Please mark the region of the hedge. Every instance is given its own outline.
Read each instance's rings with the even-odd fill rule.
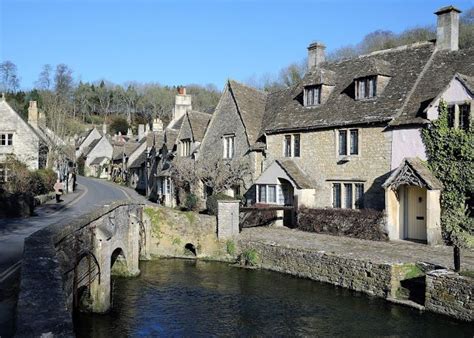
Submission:
[[[321,233],[338,236],[343,236],[378,241],[388,241],[388,236],[384,229],[384,212],[368,209],[357,210],[347,209],[319,209],[301,208],[298,212],[298,229],[305,231],[312,232]]]
[[[217,215],[218,207],[218,200],[234,200],[236,199],[223,193],[217,193],[219,194],[212,195],[207,198],[206,203],[207,213],[211,215]]]

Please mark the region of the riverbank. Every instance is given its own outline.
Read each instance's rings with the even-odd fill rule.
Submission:
[[[328,283],[382,298],[386,300],[424,310],[445,314],[463,320],[470,321],[474,320],[474,308],[473,291],[474,279],[458,275],[446,269],[451,267],[452,253],[449,247],[435,247],[405,242],[377,242],[309,233],[283,228],[246,228],[240,235],[238,241],[240,251],[244,253],[252,252],[255,266],[266,269]],[[462,266],[464,270],[472,270],[474,266],[474,256],[472,252],[465,252]]]

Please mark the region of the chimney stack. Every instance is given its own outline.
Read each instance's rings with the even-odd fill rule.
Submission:
[[[107,133],[107,126],[105,122],[104,121],[102,128],[103,135],[106,135]]]
[[[143,124],[139,124],[138,127],[138,141],[140,141],[145,135],[145,125]]]
[[[319,42],[312,42],[308,47],[308,70],[310,71],[313,69],[318,67],[321,63],[325,61],[325,45]]]
[[[28,123],[33,126],[36,127],[38,127],[38,113],[37,102],[35,101],[31,101],[29,102],[28,115]]]
[[[153,131],[162,131],[163,129],[163,123],[160,118],[159,119],[158,117],[153,120],[153,124],[152,127]]]
[[[191,95],[187,95],[186,92],[186,87],[182,86],[178,86],[178,93],[175,98],[175,106],[173,110],[173,118],[169,125],[172,125],[183,116],[189,111],[192,110],[192,99]]]
[[[436,48],[439,50],[447,50],[454,51],[458,50],[459,34],[459,16],[460,10],[452,6],[448,6],[440,9],[434,13],[438,16],[437,21],[437,29]]]

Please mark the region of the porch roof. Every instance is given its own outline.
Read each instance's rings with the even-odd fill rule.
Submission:
[[[443,189],[442,183],[433,174],[422,160],[418,158],[405,158],[400,165],[390,176],[382,186],[385,188],[391,187],[395,189],[404,184],[418,186],[430,189],[431,190],[439,190]]]
[[[298,189],[314,189],[316,185],[298,166],[294,161],[289,159],[287,160],[277,160],[270,165],[260,176],[255,183],[258,184],[278,184],[278,178],[283,178],[288,180]]]

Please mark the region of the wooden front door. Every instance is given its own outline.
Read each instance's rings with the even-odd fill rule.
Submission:
[[[406,234],[406,238],[410,239],[419,240],[427,240],[426,221],[426,189],[417,187],[413,187],[409,186],[411,187],[407,187],[407,218],[406,216],[407,223]]]

